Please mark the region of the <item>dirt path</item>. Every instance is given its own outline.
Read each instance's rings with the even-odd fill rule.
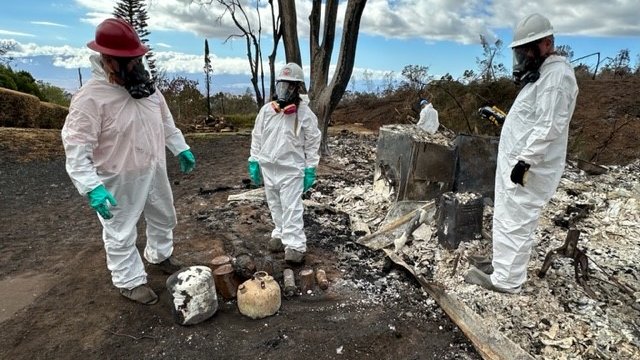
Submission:
[[[3,224],[0,230],[0,316],[2,359],[70,359],[87,358],[140,359],[257,358],[264,359],[361,359],[479,359],[469,342],[412,280],[399,270],[385,268],[381,254],[368,252],[354,244],[343,223],[345,215],[305,213],[310,250],[306,266],[325,268],[332,284],[328,290],[284,300],[278,315],[255,321],[239,314],[234,302],[221,302],[218,312],[211,319],[191,327],[175,326],[170,311],[169,296],[163,286],[167,276],[148,268],[150,286],[160,295],[160,302],[153,306],[138,305],[121,297],[113,287],[106,267],[99,223],[67,177],[57,131],[29,131],[0,129],[0,214]],[[190,265],[205,264],[214,256],[224,253],[234,255],[240,245],[258,259],[266,255],[266,237],[271,227],[266,203],[226,203],[226,196],[244,191],[245,168],[250,138],[246,135],[190,136],[188,140],[197,156],[198,166],[193,175],[179,175],[177,162],[171,157],[168,164],[178,215],[175,253]],[[276,255],[273,266],[281,271],[284,262]],[[137,244],[144,246],[143,234]],[[25,137],[31,146],[24,146]],[[321,167],[318,174],[327,174]]]

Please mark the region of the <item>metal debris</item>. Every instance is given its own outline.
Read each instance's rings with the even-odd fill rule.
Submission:
[[[575,275],[576,282],[580,284],[591,298],[596,298],[596,294],[590,289],[587,283],[589,278],[588,273],[588,259],[584,251],[578,248],[577,244],[579,239],[580,231],[575,229],[570,229],[564,244],[559,248],[551,250],[546,256],[541,269],[538,272],[538,277],[543,278],[551,266],[555,257],[561,256],[573,259],[574,263]]]
[[[416,273],[428,280],[437,282],[482,317],[489,327],[497,329],[538,359],[640,359],[640,258],[640,160],[627,166],[607,166],[601,175],[590,175],[569,161],[557,192],[543,211],[536,234],[537,244],[533,251],[529,264],[529,278],[522,292],[516,296],[494,293],[463,282],[463,276],[469,266],[468,257],[473,254],[483,254],[490,257],[492,252],[490,239],[493,210],[491,201],[485,198],[483,229],[483,238],[461,243],[457,250],[446,250],[439,246],[435,238],[435,224],[431,224],[429,237],[405,244],[396,254],[413,267]],[[342,142],[342,137],[335,137],[331,145],[337,162],[347,169],[340,173],[353,172],[353,183],[331,184],[339,194],[330,204],[351,215],[356,214],[366,221],[373,234],[380,229],[386,213],[391,206],[387,197],[377,196],[372,190],[372,164],[375,160],[373,142]],[[589,279],[585,282],[597,297],[591,299],[575,279],[575,271],[567,258],[554,259],[544,278],[538,278],[535,274],[541,269],[547,252],[563,245],[569,224],[582,232],[577,244],[595,266],[589,269]],[[589,209],[577,217],[566,212],[569,207]],[[367,154],[370,164],[362,162],[363,158],[352,154]],[[311,198],[319,202],[324,201],[314,193]],[[565,224],[555,224],[559,219],[567,220]],[[395,234],[397,239],[402,233],[402,228]],[[387,249],[393,249],[392,241]]]

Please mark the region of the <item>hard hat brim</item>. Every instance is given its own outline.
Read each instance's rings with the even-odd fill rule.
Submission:
[[[277,77],[277,81],[288,81],[297,82],[301,82],[300,80],[294,77],[283,76],[278,78]]]
[[[544,38],[548,36],[553,35],[553,30],[549,30],[526,38],[515,41],[512,42],[509,46],[510,48],[514,48],[523,45],[527,44],[540,39]]]
[[[101,46],[97,44],[95,40],[93,40],[86,44],[91,49],[99,53],[119,57],[138,57],[145,54],[150,50],[147,46],[141,44],[137,48],[131,49],[113,49]]]

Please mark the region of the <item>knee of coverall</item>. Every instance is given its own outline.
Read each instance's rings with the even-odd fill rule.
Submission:
[[[287,180],[283,185],[281,189],[281,194],[283,210],[282,235],[282,241],[285,247],[294,249],[302,252],[306,252],[306,237],[304,231],[304,219],[303,221],[304,207],[302,201],[303,177],[294,176]]]

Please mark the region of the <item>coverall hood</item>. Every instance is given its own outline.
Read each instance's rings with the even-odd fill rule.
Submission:
[[[89,58],[91,65],[92,78],[96,80],[97,81],[104,81],[108,82],[108,78],[106,72],[102,66],[101,57],[99,54],[92,54]]]

